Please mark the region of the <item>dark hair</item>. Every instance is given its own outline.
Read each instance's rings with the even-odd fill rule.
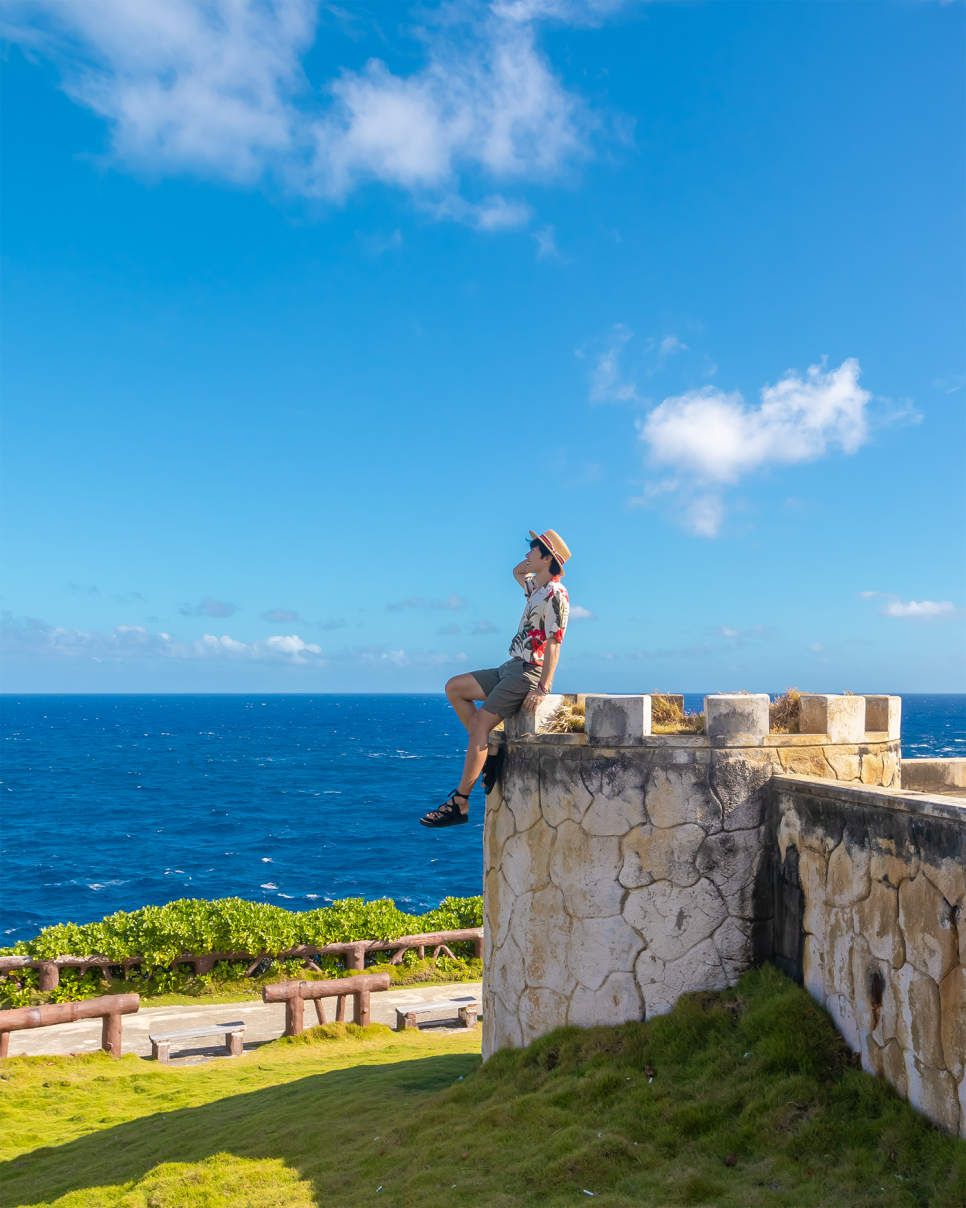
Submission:
[[[550,549],[539,539],[534,539],[530,541],[529,549],[538,548],[543,557],[551,557],[550,571],[553,576],[562,574],[562,568]]]

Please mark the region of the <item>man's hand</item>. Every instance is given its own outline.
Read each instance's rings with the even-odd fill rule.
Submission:
[[[528,694],[523,703],[523,707],[528,711],[532,712],[536,711],[540,703],[544,698],[545,694],[537,690],[531,690]]]
[[[529,564],[528,559],[524,559],[523,561],[513,568],[512,574],[515,579],[521,586],[525,585],[526,576],[529,572]]]

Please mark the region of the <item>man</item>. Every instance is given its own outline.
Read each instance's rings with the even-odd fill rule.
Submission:
[[[470,735],[461,782],[444,804],[419,820],[426,827],[444,827],[468,822],[469,795],[482,770],[486,794],[496,785],[506,748],[490,742],[491,732],[502,720],[522,707],[534,712],[543,696],[550,692],[569,613],[568,593],[561,583],[564,565],[571,555],[568,547],[555,531],[549,528],[539,536],[531,530],[529,555],[511,572],[526,594],[526,603],[518,630],[510,646],[510,659],[499,667],[453,677],[446,685],[446,695]]]

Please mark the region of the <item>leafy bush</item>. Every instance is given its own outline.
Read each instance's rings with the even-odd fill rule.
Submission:
[[[448,897],[435,909],[420,916],[405,914],[388,898],[367,902],[360,898],[347,898],[308,912],[294,912],[271,904],[235,898],[214,900],[182,899],[160,906],[147,906],[131,912],[121,911],[91,924],[64,923],[45,928],[33,939],[20,942],[6,952],[48,960],[63,955],[85,956],[102,955],[118,963],[141,956],[145,965],[169,965],[183,953],[202,954],[217,952],[274,954],[297,945],[315,945],[368,939],[391,940],[407,934],[482,926],[482,897],[460,898]]]

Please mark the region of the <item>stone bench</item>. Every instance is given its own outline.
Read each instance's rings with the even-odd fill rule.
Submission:
[[[245,1026],[244,1020],[227,1023],[216,1024],[199,1028],[182,1030],[161,1034],[151,1034],[149,1038],[152,1045],[152,1057],[162,1063],[170,1063],[170,1043],[213,1035],[224,1034],[225,1051],[230,1056],[238,1056],[242,1055]]]
[[[396,1008],[396,1031],[400,1032],[410,1028],[418,1028],[417,1015],[449,1010],[455,1010],[462,1025],[468,1028],[476,1026],[479,1004],[474,998],[465,998],[450,1000],[428,999],[415,1003],[407,1004],[402,1008]]]

